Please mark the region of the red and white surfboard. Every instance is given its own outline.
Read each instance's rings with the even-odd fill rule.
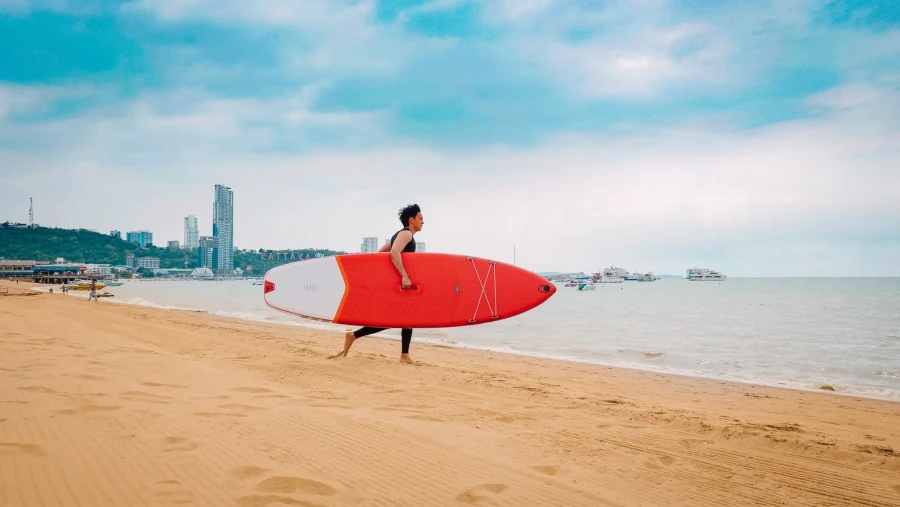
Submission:
[[[454,254],[419,252],[401,253],[405,268],[413,285],[410,289],[401,289],[401,278],[387,253],[348,254],[289,263],[269,270],[264,278],[264,301],[271,308],[301,317],[340,324],[394,328],[426,328],[463,326],[491,322],[515,316],[540,305],[556,292],[556,287],[541,276],[510,264]]]

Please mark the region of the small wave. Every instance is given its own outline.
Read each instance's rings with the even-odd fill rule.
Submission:
[[[877,371],[873,374],[880,376],[891,378],[895,378],[900,379],[900,371],[896,372],[884,371]]]

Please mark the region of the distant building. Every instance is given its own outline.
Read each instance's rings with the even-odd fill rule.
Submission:
[[[110,231],[110,236],[120,239],[122,239],[122,235],[121,231],[117,230],[114,230]]]
[[[138,231],[132,231],[127,233],[126,237],[128,242],[132,243],[137,244],[142,247],[146,247],[153,244],[153,236],[151,232],[143,230]]]
[[[184,218],[184,247],[191,250],[196,249],[199,245],[199,230],[197,218],[192,214],[191,214]]]
[[[218,239],[213,237],[205,236],[201,236],[199,239],[199,245],[197,249],[197,267],[208,268],[214,271],[218,266]]]
[[[100,276],[104,276],[111,275],[111,266],[108,264],[87,264],[85,272],[87,275]]]
[[[130,252],[126,254],[126,263],[125,265],[131,268],[137,267],[136,266],[135,261],[135,256],[133,252]]]
[[[168,241],[167,244],[167,248],[176,250],[180,248],[180,246],[179,241],[175,240],[173,241]]]
[[[234,251],[233,202],[233,192],[229,187],[218,184],[215,187],[215,195],[213,215],[213,237],[217,239],[217,265],[214,270],[219,274],[231,275],[234,268],[233,259]]]
[[[35,261],[29,260],[0,260],[0,277],[5,278],[22,278],[26,277],[31,278],[34,273]]]
[[[367,253],[376,252],[379,250],[378,239],[377,237],[364,237],[360,249],[360,253]]]
[[[137,263],[137,267],[142,268],[154,269],[154,268],[158,269],[160,266],[160,259],[157,257],[140,257],[136,259]]]
[[[426,250],[426,246],[425,242],[417,242],[416,245],[416,251],[419,252],[425,252]]]

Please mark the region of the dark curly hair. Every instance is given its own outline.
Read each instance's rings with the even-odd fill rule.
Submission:
[[[411,204],[399,210],[398,216],[404,228],[409,226],[409,219],[416,217],[421,210],[418,204]]]

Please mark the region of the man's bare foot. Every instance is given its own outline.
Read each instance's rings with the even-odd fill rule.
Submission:
[[[409,364],[415,364],[415,362],[410,358],[408,354],[401,354],[400,358],[400,362],[402,363]]]
[[[344,347],[342,351],[334,355],[328,356],[328,359],[331,359],[339,357],[346,357],[349,350],[356,338],[353,332],[345,332],[345,340]]]

